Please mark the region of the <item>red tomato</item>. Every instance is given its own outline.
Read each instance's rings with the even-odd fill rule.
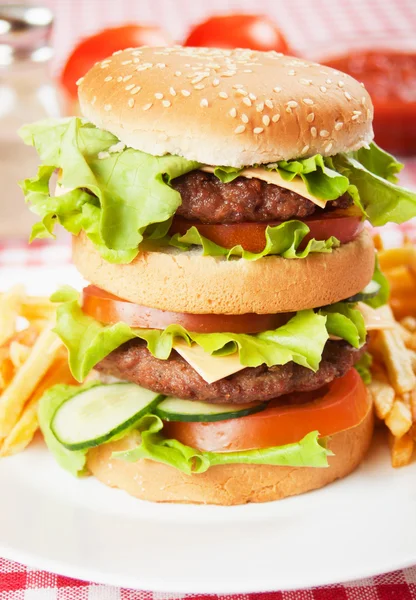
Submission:
[[[249,48],[255,50],[265,51],[274,50],[285,54],[289,54],[289,46],[284,36],[275,23],[265,16],[245,14],[227,14],[214,16],[195,26],[184,43],[185,46],[203,46],[223,48]]]
[[[196,314],[170,312],[138,305],[121,299],[94,286],[90,285],[83,289],[82,309],[84,313],[103,323],[116,323],[121,321],[132,327],[137,327],[157,329],[163,329],[172,324],[181,325],[189,331],[197,333],[217,333],[222,332],[245,333],[254,333],[274,329],[288,321],[290,315],[286,313],[267,315],[248,314],[240,315]]]
[[[279,225],[280,221],[261,223],[217,224],[207,224],[191,222],[175,216],[170,230],[171,234],[177,233],[184,234],[191,226],[195,225],[202,236],[225,248],[231,248],[236,245],[241,245],[245,250],[256,253],[262,251],[265,246],[265,231],[268,225],[272,226]],[[325,240],[334,235],[342,243],[347,243],[354,239],[363,229],[364,225],[360,216],[346,216],[335,211],[332,213],[327,213],[323,216],[314,216],[302,220],[310,227],[310,233],[304,238],[303,247],[310,239]]]
[[[80,78],[98,61],[102,60],[118,50],[146,45],[153,46],[160,46],[169,45],[171,42],[169,35],[161,30],[158,26],[149,25],[145,26],[132,24],[106,29],[83,40],[75,47],[68,59],[61,74],[61,82],[69,94],[76,99],[77,91],[76,81]]]
[[[322,437],[334,434],[356,426],[364,419],[371,407],[371,401],[365,385],[355,369],[351,369],[346,375],[330,383],[325,389],[324,395],[301,404],[283,404],[283,398],[273,401],[268,408],[258,413],[244,417],[215,422],[165,422],[164,433],[167,437],[174,438],[187,445],[205,451],[235,451],[279,446],[300,441],[309,432],[317,430]],[[305,394],[296,394],[298,402]],[[311,397],[306,393],[306,400]]]

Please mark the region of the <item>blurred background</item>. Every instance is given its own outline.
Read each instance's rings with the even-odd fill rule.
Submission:
[[[17,181],[36,173],[37,160],[34,151],[24,146],[16,133],[21,124],[39,119],[78,113],[76,82],[94,63],[119,49],[133,46],[178,43],[197,46],[242,47],[264,50],[275,50],[319,61],[347,72],[366,84],[375,105],[375,140],[386,149],[402,157],[408,166],[403,177],[403,184],[416,188],[416,0],[272,0],[49,0],[21,2],[0,2],[0,239],[26,239],[34,220],[25,206]]]

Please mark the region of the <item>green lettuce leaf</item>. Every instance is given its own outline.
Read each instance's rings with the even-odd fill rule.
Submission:
[[[60,406],[75,395],[79,393],[80,389],[85,390],[95,385],[99,382],[90,382],[84,384],[81,388],[77,386],[61,385],[54,386],[45,392],[39,402],[38,415],[39,424],[46,444],[60,466],[76,476],[86,474],[86,458],[87,450],[71,451],[65,448],[56,438],[51,428],[53,417]]]
[[[370,353],[366,352],[361,358],[353,367],[357,370],[363,381],[366,385],[370,384],[372,380],[371,369],[372,361],[372,357]]]
[[[319,368],[323,350],[330,334],[336,335],[357,347],[365,341],[365,334],[361,314],[350,305],[343,303],[336,305],[337,309],[328,307],[319,311],[307,310],[299,311],[284,325],[275,330],[252,334],[217,333],[201,334],[190,332],[178,325],[170,325],[164,331],[159,330],[132,328],[122,322],[111,325],[106,325],[83,313],[79,303],[79,294],[74,290],[67,287],[54,294],[52,300],[61,303],[57,310],[57,321],[55,330],[68,350],[70,368],[75,378],[82,382],[94,366],[114,350],[127,341],[136,338],[144,340],[150,353],[160,360],[166,360],[171,353],[175,339],[179,338],[185,340],[189,345],[193,342],[199,345],[208,353],[214,356],[223,356],[238,352],[241,364],[248,367],[282,365],[293,362],[315,371]]]
[[[187,474],[196,474],[205,472],[211,466],[223,464],[264,464],[300,467],[304,466],[315,467],[328,467],[327,457],[332,454],[326,447],[326,439],[318,439],[318,432],[312,432],[305,436],[300,442],[278,447],[228,453],[219,453],[203,452],[185,445],[174,439],[166,439],[163,435],[163,421],[157,416],[148,413],[134,427],[113,437],[109,441],[121,439],[127,435],[136,436],[138,446],[131,450],[112,454],[115,457],[132,463],[144,458],[169,465]],[[48,448],[60,466],[75,476],[87,475],[86,462],[88,449],[80,451],[71,451],[65,448],[54,435],[51,425],[54,415],[60,406],[76,394],[98,384],[98,382],[90,382],[80,386],[57,385],[47,391],[40,400],[38,412],[40,426]]]
[[[55,223],[59,222],[71,233],[76,234],[83,230],[103,254],[104,258],[113,262],[129,262],[136,256],[148,226],[168,221],[174,214],[181,203],[181,195],[169,185],[171,180],[199,167],[199,163],[171,155],[157,157],[129,148],[113,150],[118,141],[116,137],[78,118],[58,120],[49,120],[25,126],[19,132],[25,143],[35,147],[42,161],[37,177],[23,181],[21,185],[31,209],[42,219],[32,232],[32,238],[52,236]],[[57,198],[49,195],[49,184],[52,173],[58,168],[62,170],[61,185],[70,191]]]
[[[217,453],[200,451],[185,445],[174,439],[166,439],[163,435],[163,423],[158,416],[146,415],[138,426],[138,446],[128,451],[114,453],[112,457],[132,462],[145,458],[169,465],[189,475],[207,471],[212,466],[226,464],[266,464],[280,466],[307,467],[328,467],[327,457],[332,454],[326,447],[326,439],[318,439],[319,433],[315,431],[308,434],[299,442],[279,447],[274,447],[235,452],[225,452]]]
[[[366,331],[364,319],[361,312],[353,307],[355,305],[345,302],[340,302],[321,309],[319,313],[327,317],[326,326],[329,335],[335,336],[345,340],[355,348],[361,347],[365,342],[367,333]]]
[[[169,240],[169,244],[183,250],[187,250],[193,245],[202,246],[203,256],[225,256],[227,260],[235,256],[254,261],[268,255],[278,255],[288,259],[305,258],[311,253],[329,253],[340,245],[339,241],[334,237],[321,241],[311,239],[301,251],[299,247],[310,230],[306,224],[296,220],[290,220],[275,226],[267,226],[265,233],[265,247],[260,253],[254,253],[244,250],[240,244],[230,249],[223,248],[201,235],[195,226],[191,227],[184,235],[176,234]]]
[[[317,370],[328,335],[326,328],[326,317],[309,310],[297,312],[285,325],[274,330],[254,335],[227,333],[200,334],[189,332],[179,325],[170,325],[164,331],[148,329],[131,328],[122,322],[111,325],[105,325],[84,314],[79,304],[79,294],[71,288],[64,288],[52,296],[52,300],[61,303],[57,310],[57,321],[55,330],[67,348],[69,355],[69,364],[74,377],[82,382],[94,366],[112,351],[130,339],[138,338],[146,341],[148,350],[157,358],[165,360],[169,357],[176,338],[182,338],[190,345],[193,341],[211,355],[222,356],[238,352],[241,364],[248,367],[255,367],[265,363],[267,366],[282,365],[292,361],[313,370]]]
[[[355,203],[364,213],[373,226],[380,226],[389,222],[402,223],[416,216],[416,193],[400,186],[395,183],[396,179],[395,174],[400,170],[402,165],[396,162],[392,156],[386,153],[373,143],[366,149],[362,149],[354,153],[342,153],[326,159],[326,163],[347,177],[350,183],[348,191]]]
[[[387,279],[380,269],[377,255],[376,254],[375,262],[375,266],[373,275],[372,280],[376,281],[381,287],[377,295],[373,298],[366,299],[364,302],[373,308],[377,308],[384,305],[388,303],[390,292],[390,288],[389,283]]]

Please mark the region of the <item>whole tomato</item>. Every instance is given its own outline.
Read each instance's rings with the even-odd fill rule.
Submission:
[[[160,46],[169,45],[171,42],[170,36],[157,26],[149,25],[137,25],[131,24],[118,27],[110,28],[103,30],[98,33],[84,39],[73,50],[66,63],[60,77],[62,85],[72,98],[77,98],[77,90],[76,81],[81,77],[98,61],[102,60],[118,50],[146,45],[153,46]]]
[[[275,23],[266,16],[247,14],[225,14],[211,17],[193,28],[183,44],[187,46],[203,46],[223,48],[249,48],[255,50],[265,51],[274,50],[286,54],[290,53],[290,48],[284,36]]]

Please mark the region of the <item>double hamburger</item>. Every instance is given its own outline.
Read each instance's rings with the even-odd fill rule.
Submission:
[[[373,143],[371,98],[359,82],[331,68],[271,52],[172,47],[142,48],[124,50],[95,65],[79,83],[79,99],[83,117],[35,123],[20,130],[24,141],[36,148],[42,163],[37,176],[22,183],[27,201],[40,219],[31,237],[51,237],[57,222],[73,235],[73,261],[88,283],[81,294],[67,287],[57,292],[57,332],[68,349],[70,367],[81,387],[55,386],[41,400],[39,419],[47,445],[60,464],[75,475],[90,473],[109,486],[121,488],[142,499],[157,501],[235,504],[273,500],[319,488],[351,472],[361,462],[369,446],[373,428],[372,405],[365,386],[370,360],[365,348],[370,331],[387,325],[375,310],[387,300],[385,280],[378,269],[372,240],[364,221],[377,225],[404,221],[416,215],[416,195],[398,186],[395,177],[402,166]],[[56,171],[59,179],[54,191],[50,183]]]

